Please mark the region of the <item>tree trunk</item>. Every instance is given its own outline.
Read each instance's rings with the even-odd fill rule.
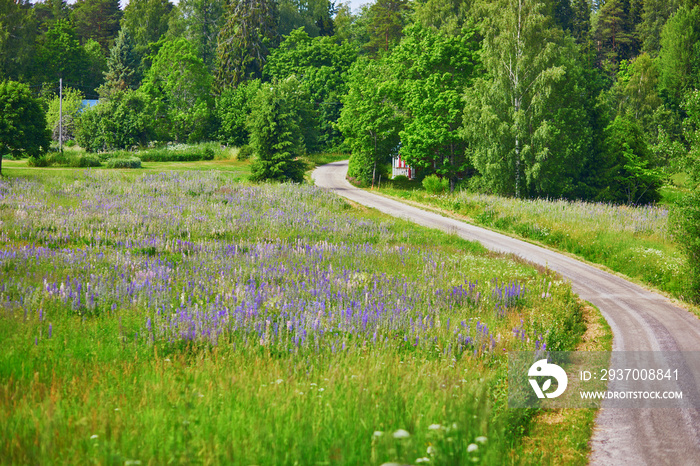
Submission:
[[[454,171],[455,163],[454,143],[450,143],[450,155],[449,160],[451,167],[452,171],[453,169]],[[457,175],[456,173],[452,173],[449,179],[450,183],[450,193],[454,193],[455,187],[455,180]]]

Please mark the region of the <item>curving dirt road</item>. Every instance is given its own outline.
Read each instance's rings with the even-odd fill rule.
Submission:
[[[550,268],[571,281],[574,291],[582,298],[598,306],[614,333],[613,351],[700,351],[700,320],[685,310],[674,305],[666,298],[623,279],[558,253],[501,234],[429,212],[355,188],[346,181],[347,161],[333,163],[319,167],[312,174],[317,186],[327,188],[348,199],[396,217],[404,218],[425,226],[455,233],[466,239],[478,241],[491,250],[515,254],[527,260]],[[700,412],[696,409],[632,409],[608,408],[605,401],[597,419],[592,444],[591,465],[700,465]],[[693,374],[692,388],[700,387],[700,362],[690,370]]]

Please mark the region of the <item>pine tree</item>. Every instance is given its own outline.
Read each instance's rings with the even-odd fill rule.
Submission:
[[[219,33],[217,51],[216,87],[219,93],[231,86],[235,87],[243,81],[262,77],[262,72],[269,50],[274,44],[277,34],[278,16],[276,2],[272,0],[234,0],[229,5],[227,14],[228,20]]]
[[[666,22],[678,8],[678,0],[645,0],[642,18],[642,22],[638,27],[638,32],[640,37],[640,41],[643,45],[643,50],[647,52],[652,56],[657,56],[661,48],[661,32]]]
[[[619,62],[624,59],[629,59],[636,55],[638,48],[636,32],[636,25],[630,12],[630,0],[607,0],[598,13],[596,33],[596,37],[600,64],[604,69],[609,69],[612,73],[616,72]]]
[[[407,0],[378,0],[369,8],[370,21],[368,25],[369,42],[364,47],[371,53],[375,54],[380,50],[387,51],[399,42],[402,36],[402,31],[407,21],[408,7]]]
[[[105,84],[100,90],[101,97],[106,97],[115,91],[122,91],[128,89],[136,89],[138,86],[138,77],[136,72],[138,68],[138,60],[134,50],[134,45],[130,35],[126,29],[120,30],[114,45],[110,51],[110,55],[107,60],[107,72],[105,72]]]
[[[78,0],[74,7],[71,16],[82,44],[85,44],[90,39],[97,41],[101,46],[105,54],[107,54],[115,39],[120,29],[119,22],[122,16],[122,12],[119,6],[119,0]]]

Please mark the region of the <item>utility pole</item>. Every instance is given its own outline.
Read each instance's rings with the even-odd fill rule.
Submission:
[[[62,152],[62,78],[59,78],[59,151]]]

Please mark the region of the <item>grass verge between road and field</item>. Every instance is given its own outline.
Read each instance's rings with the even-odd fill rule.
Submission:
[[[689,286],[686,260],[675,243],[668,225],[668,210],[660,206],[619,206],[606,204],[559,200],[523,200],[463,192],[435,195],[417,188],[417,182],[388,182],[374,191],[405,201],[413,202],[469,222],[503,232],[565,252],[570,253],[592,263],[596,263],[683,300]]]
[[[508,410],[505,396],[506,354],[508,350],[575,349],[586,337],[587,312],[566,283],[546,271],[486,251],[480,245],[350,205],[334,195],[310,186],[238,184],[237,172],[195,171],[38,170],[13,168],[24,171],[0,180],[0,341],[0,458],[6,463],[91,462],[293,464],[380,464],[388,462],[450,464],[519,462],[535,454],[522,441],[541,442],[537,412]],[[589,436],[590,419],[572,418],[578,432]],[[585,458],[586,445],[579,440],[570,446]]]

